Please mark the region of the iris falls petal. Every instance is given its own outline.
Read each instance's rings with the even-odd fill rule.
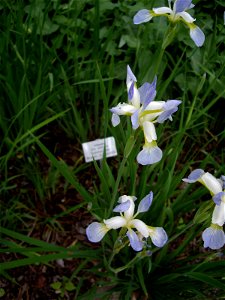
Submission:
[[[222,186],[219,180],[216,179],[213,175],[208,172],[207,172],[201,177],[200,182],[214,195],[222,191]]]
[[[205,36],[202,30],[197,26],[194,26],[196,27],[190,29],[190,36],[192,40],[193,40],[197,47],[201,47],[204,43],[205,39]]]
[[[97,222],[93,222],[88,226],[86,230],[86,234],[88,238],[89,241],[93,242],[97,242],[101,241],[104,236],[108,231],[109,230],[105,225],[105,224]]]
[[[133,19],[133,23],[137,25],[143,23],[147,22],[151,20],[153,16],[151,15],[150,11],[146,9],[141,9],[143,10],[139,10],[135,15]]]
[[[212,225],[204,230],[202,234],[202,238],[204,242],[204,246],[205,248],[209,247],[211,249],[215,250],[219,249],[223,247],[225,243],[225,235],[223,230],[222,227],[214,226],[212,223]]]
[[[201,169],[197,169],[193,171],[192,171],[188,177],[189,178],[184,178],[182,179],[184,182],[193,183],[200,179],[201,177],[205,172]]]
[[[153,164],[159,162],[162,158],[162,150],[157,146],[149,147],[145,147],[144,145],[143,150],[142,150],[138,153],[137,158],[138,163],[142,165],[148,165]]]
[[[166,243],[168,239],[167,233],[165,231],[162,227],[150,227],[150,236],[153,244],[158,247],[163,247]]]
[[[221,205],[216,205],[213,212],[212,219],[212,223],[216,224],[220,226],[223,226],[225,222],[225,204],[222,200],[220,204]]]
[[[116,127],[120,122],[120,118],[117,114],[113,113],[112,116],[111,120],[113,127]]]
[[[114,217],[113,217],[109,219],[104,220],[104,222],[107,228],[110,229],[117,229],[125,226],[126,224],[127,223],[125,218],[120,216],[116,216]]]
[[[141,251],[143,248],[143,244],[141,240],[139,239],[137,234],[131,229],[127,232],[127,235],[129,239],[131,247],[136,251]]]

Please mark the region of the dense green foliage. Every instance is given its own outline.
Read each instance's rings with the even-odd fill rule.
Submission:
[[[28,265],[45,264],[52,269],[56,260],[78,259],[78,267],[49,287],[52,291],[59,290],[58,299],[64,299],[64,294],[70,295],[71,299],[114,299],[132,299],[137,292],[137,299],[196,299],[224,299],[225,288],[224,273],[225,263],[224,258],[225,250],[215,251],[203,248],[201,233],[210,222],[212,202],[205,188],[197,184],[188,186],[181,181],[192,169],[201,168],[219,176],[225,173],[225,154],[224,150],[225,130],[224,106],[225,96],[224,56],[225,32],[223,15],[225,1],[195,1],[194,17],[206,36],[205,44],[200,49],[195,46],[184,26],[178,26],[174,40],[160,57],[160,50],[168,24],[165,18],[160,18],[139,26],[133,25],[132,18],[139,9],[167,5],[165,1],[56,0],[4,1],[0,3],[1,18],[0,23],[0,132],[1,136],[0,157],[1,252],[5,255],[0,270],[5,279],[15,285],[14,270]],[[37,232],[46,226],[53,232],[67,233],[79,215],[99,220],[112,216],[112,209],[120,195],[135,195],[141,200],[151,189],[154,193],[154,202],[148,213],[143,214],[143,220],[150,224],[164,227],[169,235],[169,243],[163,249],[153,249],[153,256],[136,256],[131,247],[126,247],[114,257],[110,266],[109,259],[117,235],[111,231],[100,244],[93,245],[86,240],[73,243],[60,243],[56,240],[49,242],[48,238]],[[182,103],[172,122],[168,121],[157,127],[158,142],[163,151],[163,159],[155,165],[142,167],[136,163],[136,156],[142,144],[141,132],[135,144],[132,143],[134,134],[128,119],[122,116],[120,126],[112,128],[109,108],[127,100],[125,80],[127,63],[137,76],[139,85],[146,81],[151,82],[156,72],[158,77],[156,100],[181,99]],[[98,162],[84,163],[81,143],[87,141],[114,135],[119,156]],[[70,191],[76,201],[68,202],[63,207],[59,205],[57,195],[68,200]]]

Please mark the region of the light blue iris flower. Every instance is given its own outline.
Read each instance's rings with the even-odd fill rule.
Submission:
[[[188,13],[186,11],[195,6],[192,4],[192,0],[175,0],[172,10],[171,5],[171,0],[168,1],[170,7],[164,7],[154,8],[151,10],[143,9],[139,11],[135,15],[133,19],[134,24],[139,24],[150,21],[153,17],[164,16],[165,16],[172,22],[177,22],[181,21],[187,25],[189,27],[190,31],[190,36],[192,40],[193,40],[197,47],[201,47],[204,43],[205,39],[205,36],[201,29],[196,25],[194,23],[195,19]]]
[[[162,123],[168,119],[172,121],[172,114],[178,110],[178,105],[182,102],[179,100],[154,101],[156,94],[156,90],[157,78],[155,77],[152,83],[145,82],[139,89],[136,84],[137,80],[135,76],[129,66],[127,66],[127,77],[126,81],[128,97],[128,103],[120,103],[116,106],[110,109],[112,113],[112,122],[113,126],[117,126],[120,122],[120,116],[127,115],[131,117],[131,121],[133,129],[135,130],[139,127],[143,130],[145,141],[143,148],[138,155],[137,158],[138,163],[144,165],[153,164],[161,160],[162,156],[162,150],[158,147],[156,142],[157,138],[155,127],[155,123]]]
[[[204,247],[208,247],[212,249],[219,249],[224,246],[225,242],[225,234],[223,230],[223,226],[225,223],[225,176],[223,176],[219,179],[215,178],[214,176],[207,172],[205,172],[201,169],[197,169],[192,171],[188,177],[183,179],[184,182],[192,183],[197,181],[204,185],[209,191],[215,204],[216,204],[213,213],[210,227],[206,228],[203,233],[202,236],[204,243]]]
[[[94,242],[100,242],[107,232],[112,229],[127,228],[126,236],[128,237],[130,245],[135,251],[141,251],[143,247],[147,245],[147,240],[149,237],[154,245],[158,247],[163,247],[168,239],[167,235],[165,231],[162,227],[152,227],[147,225],[142,221],[136,218],[138,214],[148,211],[152,203],[153,198],[153,194],[151,191],[148,195],[141,200],[138,206],[137,212],[134,215],[135,206],[134,202],[137,198],[133,196],[127,196],[125,195],[120,197],[118,202],[119,204],[115,207],[113,211],[120,213],[120,216],[116,216],[102,221],[104,223],[94,222],[87,227],[86,232],[89,241]]]

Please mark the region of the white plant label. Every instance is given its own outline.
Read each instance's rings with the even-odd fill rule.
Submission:
[[[112,157],[117,155],[117,151],[114,137],[108,137],[104,139],[99,139],[92,141],[84,143],[82,145],[83,150],[84,154],[85,162],[90,162],[94,160],[99,160],[103,159],[104,151],[105,148],[105,153],[106,157]]]

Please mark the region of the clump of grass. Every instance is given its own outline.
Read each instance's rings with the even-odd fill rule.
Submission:
[[[78,299],[109,299],[113,293],[120,299],[130,299],[135,295],[161,299],[167,298],[222,299],[225,288],[223,277],[224,261],[224,250],[213,252],[203,248],[201,233],[209,221],[212,210],[211,202],[204,189],[183,185],[182,180],[192,169],[201,168],[220,175],[225,174],[223,146],[225,122],[222,109],[225,79],[223,73],[225,62],[223,54],[224,32],[222,16],[213,17],[209,11],[216,13],[225,6],[222,1],[217,1],[216,8],[205,1],[196,5],[195,15],[207,37],[204,47],[197,49],[190,40],[185,28],[181,27],[175,40],[166,49],[162,58],[159,50],[167,23],[162,19],[137,27],[132,24],[132,18],[136,11],[144,7],[165,5],[164,1],[148,3],[141,1],[137,4],[121,2],[97,1],[93,4],[86,1],[71,1],[66,4],[59,1],[22,3],[22,1],[4,2],[0,8],[3,14],[1,22],[1,73],[0,77],[1,95],[0,107],[1,111],[0,130],[3,138],[0,147],[1,182],[0,187],[2,212],[1,217],[2,251],[5,261],[0,264],[2,276],[14,282],[12,271],[27,266],[44,264],[49,268],[55,268],[54,260],[81,260],[80,267],[51,285],[52,291],[59,291],[62,297],[69,294]],[[56,240],[52,243],[33,237],[29,224],[47,224],[53,232],[64,232],[68,230],[61,218],[77,218],[85,212],[91,222],[92,218],[99,220],[112,216],[112,209],[119,196],[124,194],[137,196],[141,200],[151,189],[154,193],[154,201],[150,212],[143,215],[143,220],[165,228],[170,238],[168,243],[161,251],[153,251],[153,256],[137,259],[127,246],[116,256],[110,267],[108,263],[113,246],[117,238],[115,233],[105,237],[101,245],[94,246],[85,239],[84,227],[82,233],[83,241],[58,245]],[[109,108],[127,99],[125,84],[126,65],[130,63],[141,83],[151,81],[157,68],[158,72],[157,99],[162,100],[179,98],[182,102],[173,122],[160,125],[157,129],[159,145],[165,150],[161,162],[151,166],[139,166],[134,162],[142,143],[140,134],[134,144],[132,125],[124,118],[116,129],[111,126]],[[103,159],[99,166],[97,161],[87,165],[83,163],[80,143],[91,139],[105,137],[109,135],[115,136],[119,156],[113,159]],[[58,191],[58,185],[64,191],[59,194],[63,196],[71,189],[78,203],[68,208],[60,202],[61,211],[48,214],[47,208]],[[76,150],[76,157],[69,162],[56,152],[57,144],[52,133],[67,137],[63,149]],[[19,180],[28,182],[28,187],[18,189]],[[42,161],[46,161],[45,167],[41,168]],[[39,214],[39,210],[43,210],[45,215]],[[85,289],[88,280],[88,290]]]

